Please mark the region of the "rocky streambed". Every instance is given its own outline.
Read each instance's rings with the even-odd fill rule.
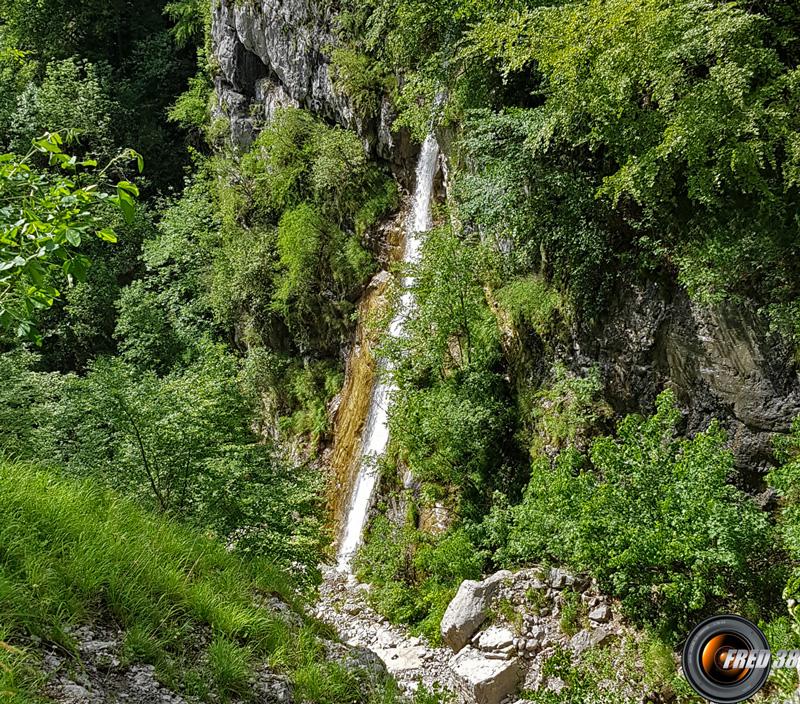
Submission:
[[[369,585],[360,583],[351,575],[347,575],[332,568],[325,568],[319,599],[314,608],[313,615],[334,627],[340,637],[346,644],[359,648],[366,648],[378,655],[388,670],[405,690],[415,690],[421,683],[429,689],[439,686],[447,686],[450,680],[448,665],[452,652],[449,648],[432,646],[422,637],[413,635],[404,627],[391,624],[368,604]]]
[[[374,652],[406,691],[413,691],[422,684],[425,688],[450,690],[464,704],[510,704],[545,689],[559,694],[566,685],[561,679],[547,674],[546,661],[557,653],[578,660],[589,650],[610,646],[621,639],[635,637],[635,633],[623,625],[611,602],[599,593],[595,583],[559,569],[546,570],[536,567],[515,572],[500,571],[481,581],[464,581],[449,606],[441,622],[442,646],[435,646],[401,626],[391,624],[369,605],[370,586],[332,569],[326,571],[314,615],[334,627],[346,644]],[[632,701],[644,701],[649,693],[631,691]],[[620,683],[609,683],[619,695]]]
[[[441,624],[441,645],[434,645],[400,625],[391,624],[370,606],[370,586],[331,568],[325,570],[319,596],[310,614],[333,627],[342,642],[326,641],[327,658],[382,677],[384,667],[409,694],[419,688],[450,691],[459,704],[522,704],[544,692],[555,702],[568,684],[546,666],[552,657],[577,663],[591,651],[607,647],[612,657],[624,657],[625,642],[640,635],[622,623],[613,603],[602,595],[592,581],[561,570],[535,567],[515,572],[500,571],[480,581],[464,580],[445,612]],[[122,654],[124,633],[115,627],[82,627],[72,632],[79,658],[46,647],[42,665],[47,674],[46,695],[63,704],[126,702],[133,704],[189,704],[194,698],[174,693],[158,682],[153,666],[127,664]],[[267,704],[291,704],[295,699],[289,679],[271,671],[266,664],[253,673],[251,701]],[[618,678],[605,684],[614,701],[664,701],[638,684]],[[282,612],[288,621],[299,623],[301,617],[275,598],[263,605],[274,612]]]

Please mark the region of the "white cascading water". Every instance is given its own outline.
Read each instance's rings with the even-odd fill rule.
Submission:
[[[385,450],[389,438],[388,413],[393,387],[387,376],[388,364],[382,360],[373,389],[361,445],[361,454],[359,467],[339,544],[337,567],[339,571],[350,572],[352,559],[360,544],[378,477],[377,460]],[[419,262],[421,243],[420,235],[431,228],[431,204],[434,180],[439,150],[435,137],[430,133],[423,142],[416,168],[416,182],[411,214],[406,225],[405,242],[403,261],[408,265]],[[413,277],[407,274],[403,280],[403,290],[397,311],[389,327],[390,336],[397,337],[402,335],[404,323],[413,306]]]

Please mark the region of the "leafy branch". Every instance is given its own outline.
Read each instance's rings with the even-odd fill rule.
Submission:
[[[136,184],[123,180],[113,186],[105,181],[106,173],[120,161],[136,160],[139,172],[143,169],[143,157],[133,150],[126,150],[110,161],[98,172],[95,159],[80,160],[62,151],[63,138],[55,131],[33,140],[31,150],[23,157],[10,153],[0,155],[0,327],[39,344],[42,338],[35,325],[36,314],[51,306],[61,293],[55,285],[59,277],[64,276],[68,286],[85,279],[91,260],[79,251],[81,246],[90,235],[114,244],[118,236],[107,223],[109,215],[103,206],[107,202],[119,208],[126,222],[134,220],[138,190]],[[35,157],[46,156],[48,168],[37,168]]]

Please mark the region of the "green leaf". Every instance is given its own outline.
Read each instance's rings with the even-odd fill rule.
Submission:
[[[48,152],[55,155],[62,153],[54,138],[58,136],[56,133],[52,135],[46,135],[38,139],[31,140],[33,144],[39,151]]]
[[[109,228],[104,228],[97,231],[97,235],[101,240],[112,243],[116,243],[118,240],[117,236],[113,229]]]
[[[130,182],[126,181],[120,181],[117,185],[117,190],[121,189],[135,196],[139,196],[139,191],[138,187],[134,184]]]
[[[130,194],[118,186],[117,191],[117,195],[114,200],[120,208],[127,223],[131,223],[135,216],[135,206],[134,201]]]

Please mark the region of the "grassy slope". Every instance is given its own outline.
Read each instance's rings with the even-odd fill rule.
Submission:
[[[285,581],[270,566],[245,564],[215,542],[165,519],[148,514],[126,500],[83,483],[61,479],[29,466],[0,464],[0,641],[0,693],[5,693],[4,701],[30,702],[39,684],[30,635],[74,650],[64,626],[99,620],[117,623],[126,630],[125,653],[130,662],[152,662],[164,684],[205,698],[216,692],[224,698],[241,693],[246,698],[251,665],[262,661],[293,679],[297,700],[329,702],[394,699],[392,690],[371,691],[358,676],[324,659],[320,636],[327,635],[322,626],[306,620],[302,626],[290,626],[270,610],[257,606],[258,595],[278,594],[291,601]]]

